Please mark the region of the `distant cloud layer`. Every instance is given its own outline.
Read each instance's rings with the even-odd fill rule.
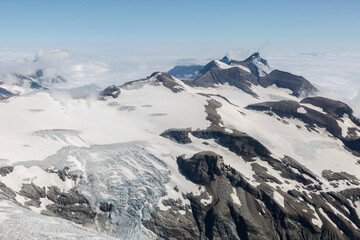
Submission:
[[[206,64],[209,60],[222,57],[221,51],[194,52],[168,51],[152,51],[145,53],[140,52],[108,51],[74,52],[62,49],[41,49],[35,53],[27,51],[0,49],[0,81],[10,81],[9,75],[13,73],[30,74],[41,68],[46,76],[62,75],[68,82],[62,87],[67,88],[96,85],[102,88],[111,84],[120,84],[126,81],[138,79],[149,75],[155,71],[167,71],[175,65]],[[320,90],[322,95],[337,99],[346,102],[354,108],[360,118],[360,53],[312,53],[290,54],[265,52],[262,56],[267,59],[271,67],[279,69],[303,76],[313,83]],[[248,50],[235,49],[222,54],[234,59],[244,59],[253,53]]]
[[[298,75],[302,75],[315,85],[320,90],[322,95],[343,101],[352,106],[356,111],[356,115],[360,117],[360,53],[356,52],[352,53],[318,53],[291,55],[269,56],[269,64],[275,68],[278,68]]]

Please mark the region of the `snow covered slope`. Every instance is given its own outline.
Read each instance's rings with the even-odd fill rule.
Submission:
[[[209,63],[200,77],[189,83],[169,74],[157,72],[146,78],[107,88],[96,97],[75,98],[52,91],[38,91],[10,98],[5,102],[0,102],[0,235],[4,239],[22,239],[25,235],[38,239],[76,239],[167,239],[172,238],[195,239],[268,239],[308,239],[356,239],[360,237],[360,202],[359,157],[360,121],[352,115],[352,111],[346,104],[319,97],[300,98],[304,92],[309,96],[317,91],[306,79],[279,71],[272,74],[258,66],[258,76],[248,66],[216,60]],[[267,62],[254,55],[246,61],[267,66]],[[20,213],[27,217],[20,219]]]

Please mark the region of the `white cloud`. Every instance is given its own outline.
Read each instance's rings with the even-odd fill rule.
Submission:
[[[49,50],[39,49],[35,56],[35,62],[37,62],[41,64],[42,65],[55,65],[63,63],[65,60],[69,59],[70,55],[70,52],[66,50],[62,49],[51,49]]]
[[[270,65],[275,68],[290,72],[294,74],[303,76],[316,86],[320,91],[321,95],[342,101],[350,105],[355,110],[355,114],[360,117],[360,52],[355,52],[351,53],[346,52],[342,53],[313,53],[309,54],[277,55],[273,54],[266,57]]]

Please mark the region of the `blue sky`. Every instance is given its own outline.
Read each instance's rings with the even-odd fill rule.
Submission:
[[[39,47],[50,47],[87,46],[98,47],[114,45],[127,45],[146,46],[157,45],[162,46],[187,48],[199,46],[206,47],[222,44],[232,48],[238,46],[255,49],[269,48],[276,50],[280,49],[306,51],[341,51],[360,50],[360,1],[319,1],[262,1],[258,0],[248,1],[192,1],[182,0],[154,1],[88,0],[36,0],[12,1],[2,0],[0,10],[0,47],[6,47],[32,45]]]

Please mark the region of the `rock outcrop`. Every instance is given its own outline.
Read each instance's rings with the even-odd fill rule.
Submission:
[[[102,91],[99,94],[99,99],[103,100],[106,98],[104,97],[109,97],[116,98],[120,95],[121,91],[119,87],[114,85],[112,85],[106,88]]]
[[[304,95],[306,96],[315,94],[318,90],[307,80],[301,76],[294,75],[290,73],[278,70],[273,71],[267,75],[259,78],[259,84],[264,87],[266,87],[270,86],[274,84],[278,87],[281,88],[285,88],[289,89],[293,91],[292,95],[299,97]]]
[[[360,154],[360,136],[356,135],[358,130],[360,132],[359,128],[348,128],[346,137],[343,133],[344,129],[340,128],[339,122],[344,122],[345,113],[355,125],[359,126],[358,119],[352,115],[352,109],[342,102],[320,97],[310,97],[302,100],[300,103],[295,101],[286,100],[274,102],[267,102],[252,104],[246,107],[247,109],[266,112],[268,114],[275,114],[282,118],[293,118],[298,119],[305,123],[307,128],[310,130],[318,131],[315,129],[318,127],[326,129],[329,133],[343,142],[346,148],[358,155]],[[318,111],[301,104],[310,104],[317,107],[320,107],[323,111]]]
[[[256,76],[240,68],[236,67],[231,67],[233,68],[223,69],[219,68],[211,69],[202,74],[202,75],[190,83],[192,85],[198,87],[214,87],[219,84],[223,84],[227,83],[231,86],[234,86],[238,88],[251,95],[256,96],[256,95],[251,89],[251,85],[257,85],[258,83]]]
[[[347,202],[347,198],[357,202],[360,189],[338,193],[331,192],[318,194],[293,191],[285,192],[280,189],[273,189],[265,181],[255,188],[236,170],[224,164],[221,156],[212,152],[201,152],[188,159],[183,156],[178,157],[177,162],[182,173],[191,181],[204,187],[206,191],[199,196],[188,194],[184,197],[190,202],[191,210],[187,210],[183,215],[176,211],[174,206],[166,211],[159,210],[153,214],[151,219],[143,222],[146,227],[156,233],[159,239],[278,239],[356,239],[360,237],[359,225],[360,221],[352,206]],[[203,196],[211,196],[211,201],[206,203]],[[342,215],[336,214],[333,209],[337,209]],[[348,210],[345,212],[341,204],[345,205]],[[334,222],[339,228],[334,227]],[[171,218],[175,221],[167,221]]]

